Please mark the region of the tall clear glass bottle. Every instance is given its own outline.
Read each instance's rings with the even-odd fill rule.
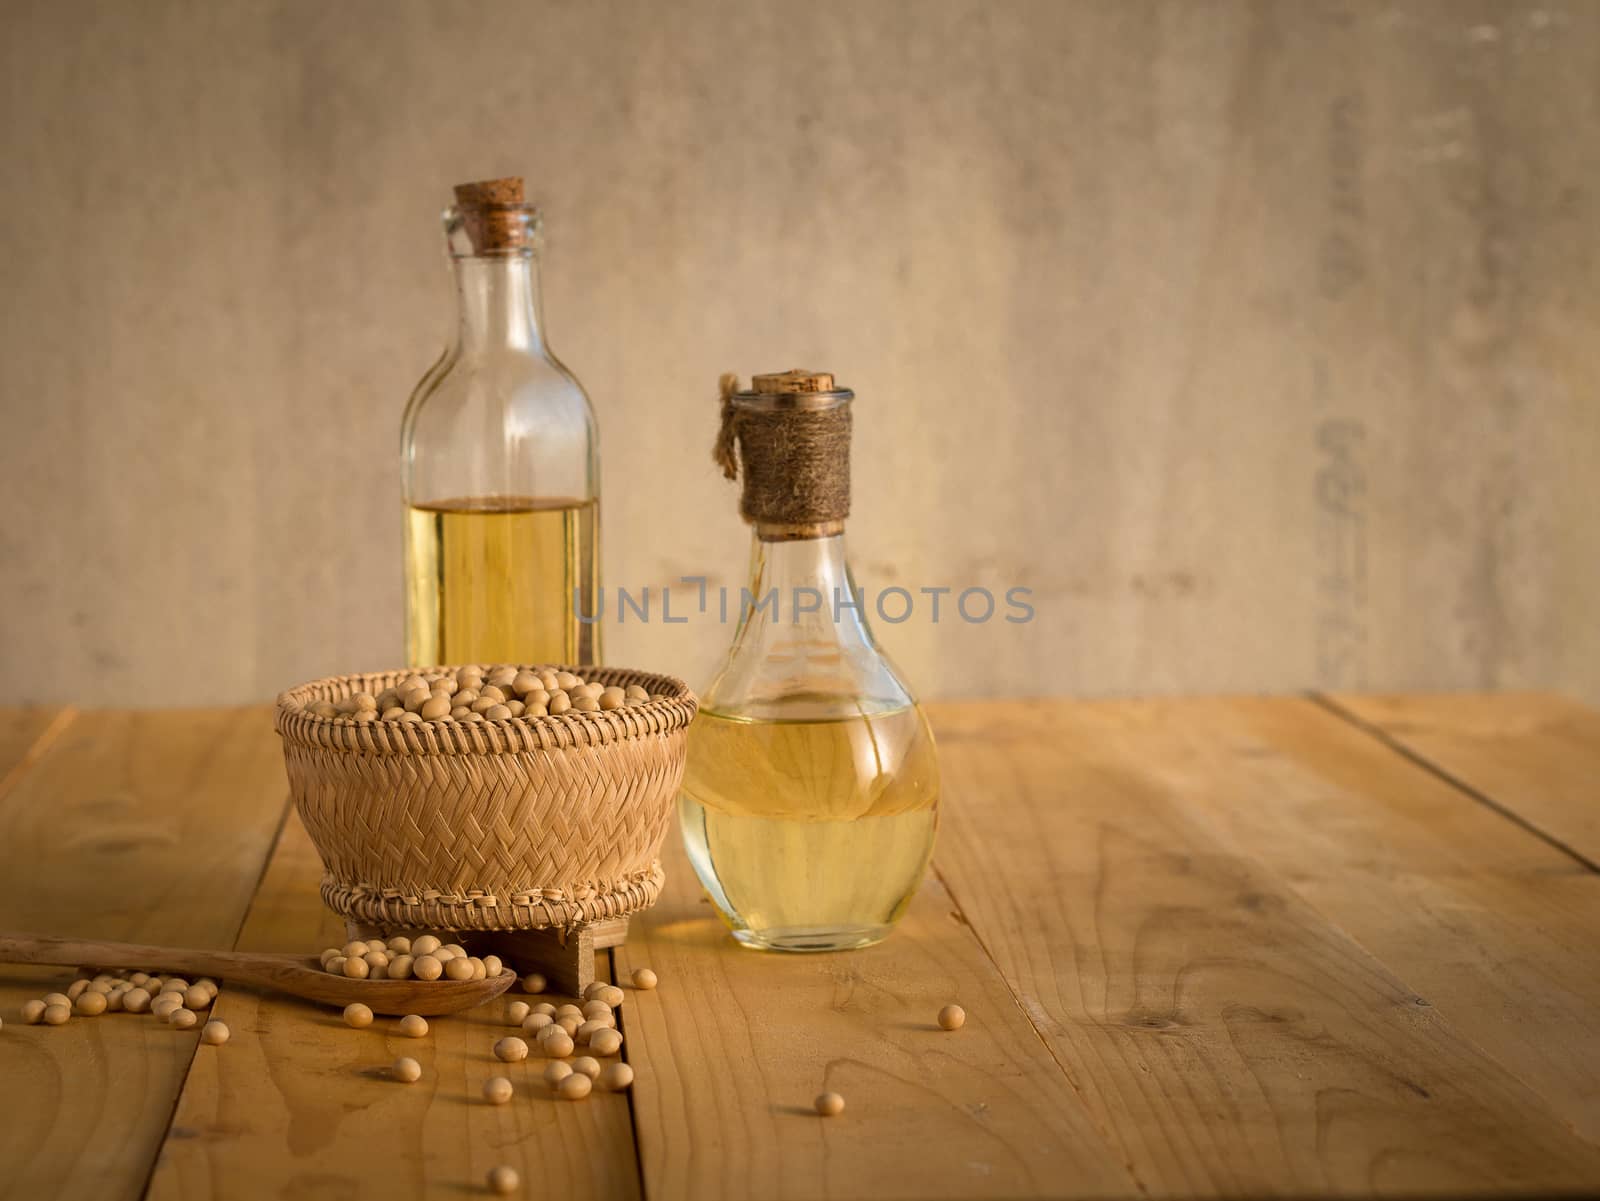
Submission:
[[[520,178],[461,185],[443,221],[460,310],[455,340],[414,389],[402,421],[402,481],[405,510],[406,635],[408,662],[414,666],[469,662],[594,664],[600,660],[599,625],[578,618],[598,602],[599,469],[597,428],[592,406],[576,378],[552,353],[545,338],[538,269],[540,219],[536,208],[524,201]]]
[[[796,951],[840,950],[868,945],[885,937],[903,914],[929,863],[937,827],[939,773],[932,735],[920,707],[872,635],[846,558],[842,518],[848,510],[849,393],[824,373],[794,372],[755,378],[753,391],[725,396],[725,435],[731,425],[746,475],[742,511],[754,528],[749,582],[741,596],[740,619],[725,665],[704,693],[692,728],[680,806],[681,826],[692,865],[739,942],[752,947]],[[834,429],[808,445],[821,453],[823,481],[796,477],[819,456],[794,453],[797,441],[812,438],[811,421],[834,421]],[[723,447],[724,462],[732,471],[731,446]]]

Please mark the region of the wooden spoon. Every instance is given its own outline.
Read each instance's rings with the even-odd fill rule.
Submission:
[[[284,955],[172,948],[13,934],[0,934],[0,962],[56,965],[132,968],[149,971],[153,966],[170,973],[215,977],[234,985],[249,985],[339,1007],[360,1001],[378,1014],[431,1016],[452,1013],[481,1005],[503,994],[518,978],[508,970],[498,977],[476,981],[358,980],[335,976],[322,969],[316,959]]]

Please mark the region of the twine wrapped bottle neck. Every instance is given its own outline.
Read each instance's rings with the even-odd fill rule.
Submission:
[[[744,475],[739,512],[765,542],[827,537],[841,533],[850,508],[850,452],[853,392],[834,388],[831,375],[796,371],[772,376],[756,376],[752,391],[739,391],[735,375],[721,377],[721,420],[712,456],[729,480]]]

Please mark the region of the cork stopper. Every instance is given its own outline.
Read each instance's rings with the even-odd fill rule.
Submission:
[[[524,183],[521,177],[507,177],[498,179],[471,182],[458,185],[453,189],[458,205],[464,208],[497,205],[520,205],[525,202]]]
[[[830,373],[792,369],[784,373],[756,375],[752,379],[752,389],[756,394],[773,395],[834,392],[834,376]]]
[[[482,255],[507,253],[531,245],[536,226],[531,207],[525,201],[522,177],[507,177],[459,184],[453,188],[457,205],[475,253]]]

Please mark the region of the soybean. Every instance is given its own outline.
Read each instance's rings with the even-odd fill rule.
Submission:
[[[413,1038],[422,1038],[428,1033],[429,1027],[428,1023],[422,1016],[415,1014],[409,1014],[402,1017],[396,1027],[397,1032],[403,1036]]]
[[[392,1073],[395,1079],[407,1083],[413,1083],[421,1078],[422,1071],[420,1063],[415,1058],[401,1057],[394,1062]]]
[[[601,1072],[597,1082],[600,1087],[608,1091],[620,1091],[629,1087],[634,1080],[634,1071],[628,1063],[618,1062],[606,1066]]]
[[[940,1009],[937,1015],[937,1023],[944,1031],[953,1031],[958,1029],[964,1024],[966,1016],[964,1010],[959,1005],[949,1004]]]
[[[505,1077],[493,1077],[486,1081],[482,1091],[484,1098],[493,1104],[500,1105],[509,1102],[512,1097],[514,1090],[511,1081]]]
[[[487,1178],[488,1187],[495,1193],[501,1195],[508,1195],[516,1191],[520,1183],[519,1176],[515,1169],[508,1165],[498,1165],[489,1171]]]
[[[529,1053],[529,1046],[522,1038],[511,1036],[499,1040],[494,1044],[493,1051],[497,1058],[504,1062],[520,1062],[526,1059]]]
[[[365,1028],[371,1025],[374,1019],[374,1014],[370,1007],[362,1003],[356,1002],[346,1006],[343,1011],[343,1020],[347,1026],[357,1029]]]
[[[588,1076],[578,1072],[574,1072],[559,1081],[556,1087],[559,1096],[567,1100],[579,1100],[588,1096],[594,1084]]]
[[[844,1111],[845,1105],[844,1097],[836,1092],[824,1092],[815,1099],[814,1105],[817,1113],[823,1116],[836,1116]]]
[[[608,1024],[612,1019],[595,1019],[584,1022],[573,1035],[575,1042],[581,1045],[589,1044],[595,1034],[602,1030],[610,1028]]]
[[[231,1035],[231,1032],[226,1024],[217,1020],[207,1021],[201,1032],[201,1041],[206,1045],[219,1046],[227,1042]]]
[[[636,989],[646,991],[656,989],[658,982],[658,978],[655,972],[648,968],[635,969],[632,975],[632,983]]]

